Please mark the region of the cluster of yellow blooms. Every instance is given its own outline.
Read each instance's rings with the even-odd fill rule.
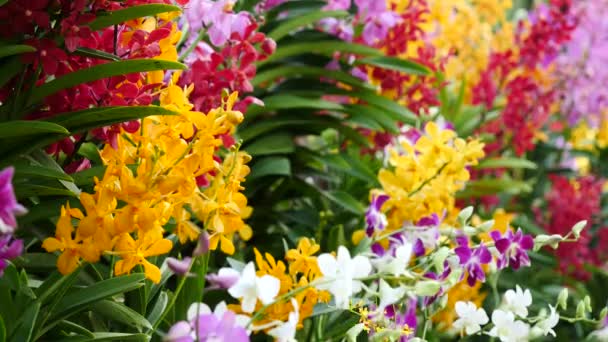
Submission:
[[[180,115],[148,117],[142,120],[141,129],[135,133],[121,132],[115,149],[108,143],[100,153],[106,169],[103,178],[95,181],[95,194],[82,193],[79,199],[87,215],[68,205],[62,209],[55,237],[45,239],[43,246],[48,252],[61,251],[57,268],[64,274],[72,272],[77,266],[81,258],[92,263],[97,262],[103,253],[109,253],[120,257],[113,268],[116,275],[128,273],[137,265],[143,265],[146,277],[155,282],[160,281],[160,269],[147,261],[147,257],[169,253],[173,243],[164,237],[166,232],[164,227],[172,218],[175,223],[174,233],[182,243],[196,239],[202,230],[189,220],[193,214],[211,233],[209,246],[214,250],[219,244],[223,252],[230,254],[234,252],[232,237],[237,231],[244,240],[251,236],[251,230],[243,221],[251,212],[240,185],[250,170],[245,164],[250,158],[246,153],[232,151],[221,164],[214,160],[214,153],[222,144],[219,135],[232,133],[243,117],[241,113],[231,110],[238,94],[225,97],[223,105],[206,114],[191,111],[192,106],[187,99],[188,91],[171,84],[161,91],[160,100],[163,107],[176,111]],[[200,190],[195,179],[210,172],[216,173],[208,188]],[[76,227],[72,226],[72,219],[78,219]]]
[[[290,293],[297,304],[299,315],[298,328],[303,327],[302,322],[312,315],[314,306],[319,303],[328,303],[330,299],[330,293],[316,288],[310,285],[314,280],[322,277],[315,254],[320,250],[320,246],[308,238],[301,238],[298,243],[297,248],[288,250],[285,255],[285,260],[287,264],[281,260],[277,260],[268,253],[262,254],[255,248],[257,276],[270,275],[280,280],[280,287],[277,298],[285,297]],[[259,327],[275,321],[288,321],[290,313],[294,311],[293,305],[288,297],[283,300],[278,300],[263,311],[263,317],[254,323]],[[234,312],[241,312],[241,305],[229,305]],[[258,301],[255,311],[258,312],[264,306]]]
[[[389,228],[400,228],[403,222],[409,221],[414,222],[424,217],[434,214],[441,213],[445,210],[449,213],[454,209],[454,194],[463,188],[465,182],[469,180],[470,174],[466,167],[478,164],[478,160],[484,156],[483,144],[477,140],[466,141],[457,137],[455,132],[449,129],[442,130],[433,122],[428,122],[425,127],[425,133],[416,142],[412,143],[407,139],[403,139],[398,147],[390,150],[389,164],[392,168],[380,170],[378,177],[384,192],[390,198],[384,206],[389,213],[388,218]]]
[[[438,49],[438,56],[445,58],[449,55],[445,67],[445,73],[446,79],[464,83],[465,98],[469,98],[472,86],[479,82],[481,72],[487,68],[491,52],[502,52],[512,47],[514,40],[514,30],[513,23],[507,20],[506,13],[512,6],[512,0],[430,0],[429,5],[430,12],[425,30],[432,40],[432,44]]]

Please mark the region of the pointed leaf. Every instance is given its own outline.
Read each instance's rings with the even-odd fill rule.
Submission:
[[[0,122],[0,139],[4,139],[28,136],[52,133],[56,134],[69,135],[70,133],[66,128],[54,123],[43,121],[34,121],[16,120],[14,121]]]
[[[349,15],[349,13],[345,11],[324,11],[321,10],[302,15],[295,18],[290,18],[286,20],[281,24],[270,32],[267,36],[268,37],[278,41],[293,31],[301,27],[307,26],[315,23],[322,19],[327,18],[341,18],[345,17]]]
[[[241,148],[254,157],[263,155],[291,153],[295,151],[295,144],[291,135],[284,133],[277,133],[264,136]]]
[[[73,54],[82,56],[87,57],[107,60],[112,61],[119,61],[122,59],[121,58],[113,54],[104,51],[93,49],[82,47],[80,47],[75,50]]]
[[[276,176],[291,176],[291,167],[289,159],[282,157],[266,157],[268,158],[259,159],[252,167],[251,172],[247,178],[248,181],[258,178],[271,175]]]
[[[142,328],[152,329],[152,326],[148,320],[132,309],[123,304],[121,304],[111,300],[102,300],[91,305],[91,308],[94,312],[114,321],[132,326],[141,331]]]
[[[345,192],[341,191],[331,191],[329,192],[323,192],[325,196],[331,200],[335,203],[341,206],[345,209],[351,212],[360,215],[364,215],[365,209],[361,203],[359,202],[349,194]]]
[[[327,41],[307,42],[299,42],[283,45],[277,48],[275,52],[266,59],[258,63],[259,66],[284,58],[302,54],[307,54],[309,53],[325,55],[331,57],[335,52],[350,53],[365,56],[383,56],[383,54],[380,50],[360,44],[352,43],[336,40],[331,40]]]
[[[186,68],[185,65],[177,62],[154,59],[134,59],[130,60],[125,60],[96,65],[85,69],[81,69],[71,73],[64,75],[35,88],[32,92],[27,104],[29,106],[41,101],[46,97],[64,89],[70,88],[80,84],[120,75],[124,75],[132,73],[153,71],[160,70],[182,70]]]
[[[0,58],[2,58],[8,56],[21,54],[31,52],[35,52],[36,50],[33,46],[29,45],[3,45],[5,46],[0,46]]]
[[[355,63],[357,65],[370,65],[382,68],[384,69],[393,70],[409,74],[425,76],[431,74],[428,68],[422,65],[412,61],[404,59],[392,57],[383,56],[381,57],[369,57],[357,60]]]
[[[521,168],[526,169],[536,169],[537,165],[533,162],[529,160],[522,158],[503,157],[499,158],[495,158],[482,160],[475,168],[481,169],[504,168],[508,168],[517,169]]]
[[[181,11],[181,8],[177,6],[162,4],[143,4],[145,5],[132,6],[127,8],[105,13],[98,14],[95,20],[91,21],[89,24],[90,28],[95,31],[114,25],[120,24],[130,20],[168,12]]]

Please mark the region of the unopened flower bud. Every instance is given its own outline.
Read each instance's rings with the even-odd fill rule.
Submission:
[[[185,257],[185,258],[181,260],[172,257],[168,257],[170,258],[167,258],[167,264],[170,270],[175,274],[183,276],[187,274],[190,268],[191,263],[192,259],[189,257]]]
[[[587,223],[588,222],[584,220],[577,223],[572,227],[572,231],[575,237],[576,238],[578,239],[579,238],[582,231],[585,227]]]
[[[244,118],[243,114],[241,112],[237,111],[230,111],[228,112],[227,113],[227,118],[230,123],[234,125],[236,125],[242,122]]]
[[[421,281],[417,283],[416,283],[414,292],[415,290],[416,295],[421,296],[432,296],[436,294],[440,289],[442,285],[438,282],[433,280],[424,280],[426,281]]]
[[[576,318],[579,319],[585,318],[586,314],[585,305],[585,303],[581,301],[581,302],[578,303],[576,311]]]
[[[473,212],[474,208],[471,206],[469,206],[460,211],[460,212],[458,215],[458,219],[459,223],[463,226],[466,225],[467,222],[471,216]]]
[[[564,288],[560,293],[557,300],[557,306],[562,308],[564,310],[568,309],[567,308],[568,293],[568,289],[566,288]]]
[[[234,269],[228,268],[221,268],[217,274],[209,274],[206,276],[207,282],[208,280],[212,287],[216,288],[227,289],[233,286],[239,279],[240,273]]]
[[[262,43],[261,47],[264,52],[265,53],[269,55],[275,52],[276,48],[276,43],[273,39],[269,38],[266,38]]]
[[[192,254],[194,255],[192,256],[198,256],[206,254],[209,250],[209,237],[208,232],[204,231],[199,235],[198,242],[198,243]]]
[[[604,307],[601,311],[599,315],[599,316],[598,320],[603,322],[606,318],[608,315],[608,307]]]

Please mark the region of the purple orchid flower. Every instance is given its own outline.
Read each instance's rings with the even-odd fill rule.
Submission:
[[[328,4],[322,8],[324,9],[322,10],[328,11],[345,10],[349,10],[351,6],[351,0],[328,0]]]
[[[212,314],[199,315],[193,322],[195,336],[201,341],[220,341],[243,342],[249,341],[249,337],[245,328],[238,325],[236,319],[236,315],[231,311],[226,311],[221,319]]]
[[[380,212],[383,205],[389,198],[389,196],[384,194],[379,195],[373,195],[371,203],[366,212],[366,222],[367,226],[366,230],[366,234],[371,237],[375,231],[381,231],[385,229],[387,225],[387,219],[384,213]]]
[[[164,342],[183,342],[206,341],[219,341],[246,342],[250,340],[247,332],[245,328],[237,324],[236,315],[231,311],[226,311],[223,316],[219,317],[212,313],[208,314],[202,314],[195,318],[190,323],[186,321],[180,321],[173,325],[164,339]]]
[[[532,249],[534,245],[534,241],[531,235],[525,235],[519,228],[515,234],[512,230],[507,231],[503,237],[499,231],[493,231],[489,233],[495,243],[496,249],[500,252],[501,256],[497,261],[497,267],[500,269],[510,266],[515,270],[530,265],[530,260],[528,256],[527,251]]]
[[[170,258],[167,258],[167,265],[171,271],[175,274],[183,276],[188,274],[192,260],[191,257],[186,257],[181,260],[172,257],[168,257]]]
[[[393,321],[395,325],[393,328],[399,329],[408,328],[412,331],[412,334],[408,336],[401,336],[399,340],[401,342],[406,342],[415,337],[415,333],[417,326],[417,318],[416,314],[417,306],[417,301],[415,298],[411,298],[406,302],[408,303],[405,311],[400,313],[398,310],[398,306],[394,304],[390,305],[385,308],[385,316]]]
[[[388,34],[389,30],[399,23],[401,18],[395,13],[390,11],[385,11],[369,19],[364,26],[362,34],[362,38],[366,44],[372,46],[378,42],[386,38]]]
[[[482,244],[478,247],[472,250],[469,246],[469,239],[463,235],[456,238],[456,240],[459,246],[455,248],[455,252],[460,260],[460,264],[467,273],[468,275],[467,282],[472,288],[477,281],[485,282],[485,273],[482,267],[482,264],[489,264],[492,260],[492,255],[485,245]]]
[[[14,172],[14,167],[8,167],[1,171],[0,172],[0,234],[12,234],[17,226],[16,216],[24,214],[28,211],[24,207],[17,202],[12,184],[12,180]]]
[[[8,261],[17,257],[22,254],[23,248],[23,241],[16,239],[9,235],[0,235],[0,277],[2,277],[5,269],[8,265]]]
[[[427,248],[434,248],[436,245],[439,238],[439,230],[438,228],[441,222],[440,218],[436,213],[419,220],[416,224],[417,228],[415,231],[409,231],[405,233],[405,239],[413,243],[413,250],[416,256],[420,256],[424,255]]]

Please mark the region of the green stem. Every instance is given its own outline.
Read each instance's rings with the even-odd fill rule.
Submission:
[[[185,276],[182,276],[179,282],[175,292],[171,299],[171,300],[166,308],[163,312],[158,320],[157,320],[153,326],[152,331],[156,330],[159,325],[164,321],[164,319],[174,305],[187,279],[187,275],[183,275]],[[186,274],[189,273],[196,259],[197,258],[193,258],[186,273]]]
[[[184,53],[179,57],[179,61],[181,62],[185,60],[189,55],[196,48],[197,44],[201,41],[204,36],[206,32],[204,29],[201,29],[199,33],[196,38]]]

